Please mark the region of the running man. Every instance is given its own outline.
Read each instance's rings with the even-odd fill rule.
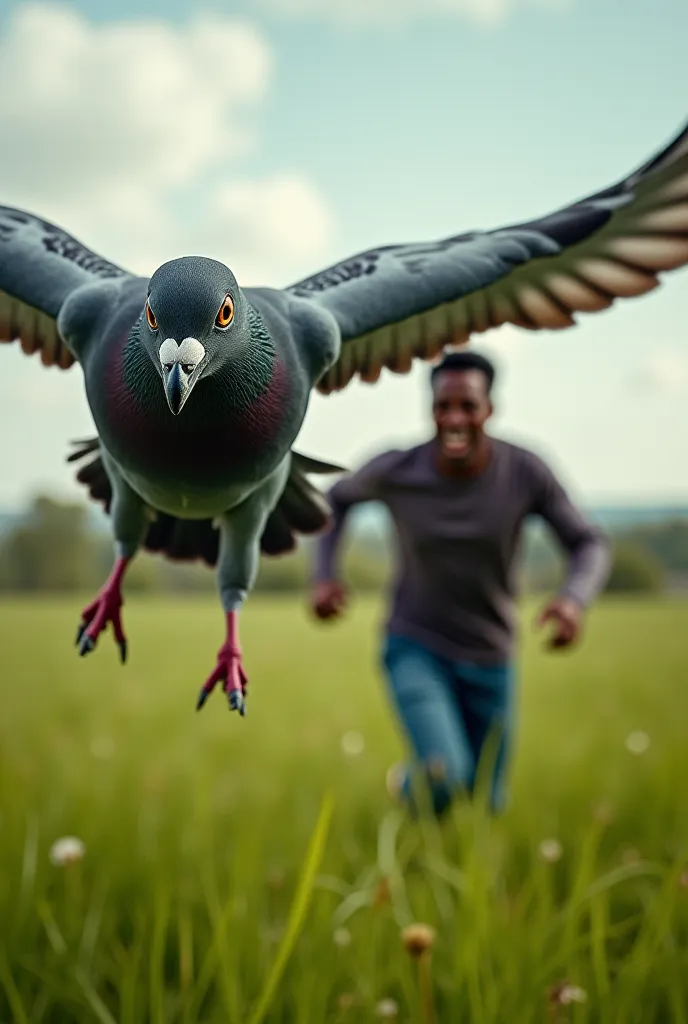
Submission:
[[[397,537],[398,563],[382,653],[391,699],[412,748],[414,762],[428,783],[434,812],[441,817],[458,791],[473,793],[478,765],[488,738],[496,737],[490,793],[492,810],[503,808],[505,798],[504,776],[510,750],[515,682],[515,564],[524,518],[537,514],[549,524],[569,556],[568,571],[558,595],[544,607],[537,622],[551,629],[550,648],[567,649],[580,639],[586,610],[606,584],[610,562],[607,539],[582,516],[548,466],[532,452],[486,434],[485,426],[493,410],[491,395],[496,368],[480,354],[467,351],[450,353],[430,371],[435,435],[431,440],[409,449],[387,451],[336,483],[329,494],[334,516],[334,526],[317,543],[310,606],[322,621],[341,615],[347,596],[336,567],[346,516],[353,505],[371,501],[383,502],[391,514]],[[412,803],[414,770],[397,765],[388,776],[388,788]]]

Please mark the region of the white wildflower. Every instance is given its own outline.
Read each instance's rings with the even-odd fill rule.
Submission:
[[[365,748],[365,743],[364,738],[360,732],[351,730],[343,734],[340,741],[342,752],[348,757],[354,758],[360,756],[363,752]]]
[[[76,837],[70,836],[66,836],[55,841],[52,845],[50,851],[50,859],[53,864],[57,866],[65,866],[80,861],[83,857],[85,853],[85,847],[83,842]]]
[[[385,998],[378,1002],[376,1008],[376,1012],[379,1017],[387,1019],[391,1019],[398,1016],[399,1007],[395,1000],[389,998]]]
[[[333,934],[333,940],[336,945],[341,948],[345,948],[351,944],[351,934],[348,929],[341,927],[335,930]]]
[[[540,855],[543,860],[549,863],[554,863],[560,860],[563,850],[561,843],[555,838],[543,840],[540,844],[539,849]]]
[[[558,1000],[561,1005],[565,1005],[575,1003],[585,1003],[587,1000],[587,992],[579,986],[570,984],[566,984],[561,989],[558,996]]]
[[[635,755],[641,755],[648,750],[650,743],[650,736],[644,731],[639,730],[631,732],[627,737],[625,745],[628,751]]]

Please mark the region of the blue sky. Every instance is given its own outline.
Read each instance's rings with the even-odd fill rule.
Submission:
[[[226,261],[246,284],[282,285],[369,245],[432,238],[474,228],[487,228],[547,212],[623,177],[668,140],[688,118],[688,4],[681,0],[413,0],[248,0],[242,3],[131,2],[9,3],[0,1],[0,58],[13,88],[0,94],[0,201],[49,216],[104,254],[143,274],[182,252],[204,252]],[[500,364],[496,431],[527,444],[549,457],[576,494],[588,502],[688,500],[688,332],[686,313],[688,270],[665,277],[661,290],[582,320],[572,331],[531,335],[504,327],[479,342]],[[8,348],[0,351],[0,507],[16,504],[40,488],[74,495],[64,457],[68,440],[92,429],[78,370],[60,375]],[[390,444],[412,444],[427,431],[426,369],[422,367],[406,378],[386,376],[376,387],[354,385],[341,395],[314,399],[298,444],[302,450],[352,463]]]

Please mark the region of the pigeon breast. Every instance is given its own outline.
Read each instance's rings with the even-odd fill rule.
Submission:
[[[95,377],[92,402],[98,430],[106,448],[123,469],[156,485],[202,493],[260,479],[280,463],[297,434],[305,412],[307,398],[298,386],[299,378],[289,363],[288,353],[271,352],[269,360],[251,351],[246,359],[229,362],[220,372],[200,378],[180,415],[172,416],[165,400],[162,381],[134,334],[122,336],[107,348],[106,354],[87,376]]]

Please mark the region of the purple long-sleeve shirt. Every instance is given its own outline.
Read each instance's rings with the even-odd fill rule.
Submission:
[[[560,593],[586,607],[604,587],[610,568],[609,546],[603,535],[584,518],[547,465],[533,453],[512,444],[492,438],[492,456],[485,471],[464,480],[442,476],[436,467],[433,442],[381,454],[352,474],[339,480],[329,493],[334,515],[333,528],[319,539],[316,549],[314,575],[316,580],[337,578],[337,556],[347,513],[353,505],[370,501],[382,502],[390,512],[397,534],[397,567],[386,628],[416,640],[449,659],[501,663],[513,656],[516,587],[515,566],[524,518],[535,513],[548,523],[569,555],[568,572]]]

